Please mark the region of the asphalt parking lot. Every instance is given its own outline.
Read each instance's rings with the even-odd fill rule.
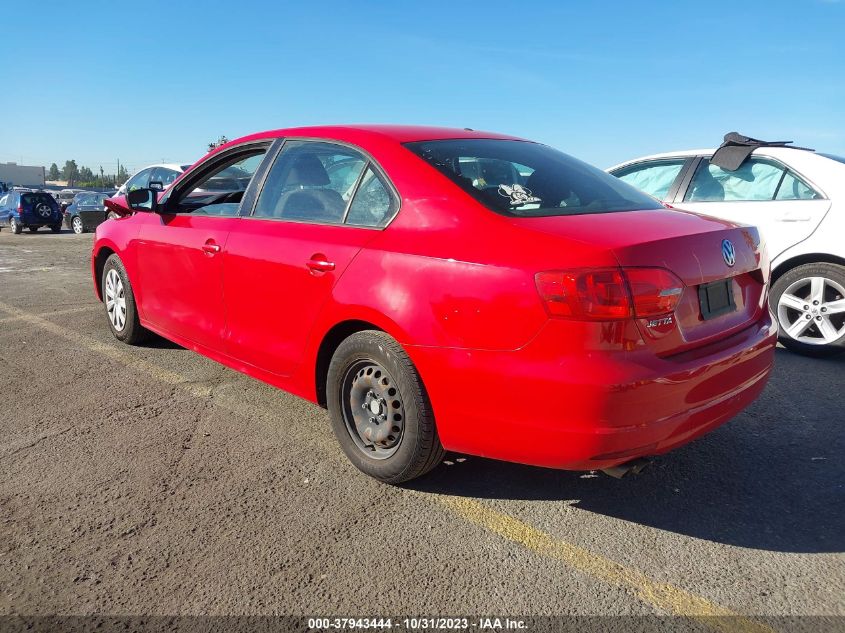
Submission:
[[[432,474],[404,488],[382,485],[355,471],[336,446],[325,411],[162,340],[132,349],[113,340],[93,291],[88,264],[92,235],[12,234],[0,231],[0,614],[249,614],[450,615],[735,615],[746,631],[779,628],[771,616],[845,615],[845,408],[845,360],[810,360],[778,349],[775,373],[763,396],[746,412],[707,437],[659,459],[639,476],[618,481],[601,474],[552,471],[453,455]]]

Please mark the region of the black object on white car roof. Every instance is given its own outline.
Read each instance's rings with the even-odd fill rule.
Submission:
[[[754,150],[763,147],[786,147],[791,145],[794,141],[765,141],[745,136],[735,132],[731,132],[724,135],[724,141],[715,152],[710,160],[710,164],[713,164],[727,171],[735,171],[745,162]],[[809,148],[795,147],[790,148],[811,151],[815,151]]]

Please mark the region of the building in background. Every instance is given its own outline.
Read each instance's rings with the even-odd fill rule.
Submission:
[[[42,166],[31,166],[19,165],[13,162],[0,163],[0,181],[9,185],[29,187],[43,187],[45,183],[45,168]]]

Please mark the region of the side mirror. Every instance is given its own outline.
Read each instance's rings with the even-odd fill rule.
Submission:
[[[104,205],[107,212],[111,212],[121,217],[130,215],[132,211],[127,205],[125,198],[121,196],[116,196],[113,198],[108,198],[104,200]]]
[[[157,211],[158,203],[158,192],[152,189],[146,188],[131,190],[126,195],[126,201],[128,206],[132,211],[151,212]]]
[[[155,191],[160,192],[164,190],[164,187],[163,182],[157,181],[151,181],[149,184],[149,188]]]

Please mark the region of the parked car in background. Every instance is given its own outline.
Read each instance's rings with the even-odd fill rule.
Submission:
[[[94,229],[107,219],[107,212],[103,202],[109,197],[109,193],[86,193],[77,195],[73,202],[66,210],[64,216],[64,224],[76,234],[80,234]]]
[[[151,183],[161,183],[162,189],[166,189],[191,165],[167,164],[155,164],[146,167],[138,171],[123,184],[118,189],[114,195],[124,195],[129,191],[137,189],[148,188]]]
[[[236,369],[329,408],[333,431],[349,459],[364,472],[386,482],[401,482],[423,474],[440,463],[444,449],[548,467],[579,469],[634,468],[630,460],[669,451],[719,426],[754,401],[771,371],[776,333],[766,301],[769,265],[755,228],[667,209],[650,197],[595,168],[543,145],[495,134],[449,129],[384,126],[346,126],[276,130],[227,143],[195,164],[164,193],[142,188],[106,201],[106,207],[125,217],[99,225],[92,253],[93,282],[109,327],[117,339],[134,345],[152,331]]]
[[[780,342],[792,351],[811,356],[828,356],[845,351],[845,191],[845,158],[777,143],[773,146],[753,146],[746,159],[735,169],[729,170],[710,162],[714,149],[680,151],[646,156],[611,167],[608,172],[676,208],[758,226],[767,246],[772,262],[771,309],[778,317]]]
[[[64,189],[55,193],[54,196],[56,200],[59,204],[62,212],[72,203],[76,195],[80,193],[84,193],[83,191],[76,189]]]
[[[14,234],[19,234],[26,228],[33,233],[43,226],[49,226],[53,232],[61,231],[62,213],[58,203],[51,194],[42,192],[13,191],[2,195],[0,199],[0,221],[5,222]]]

